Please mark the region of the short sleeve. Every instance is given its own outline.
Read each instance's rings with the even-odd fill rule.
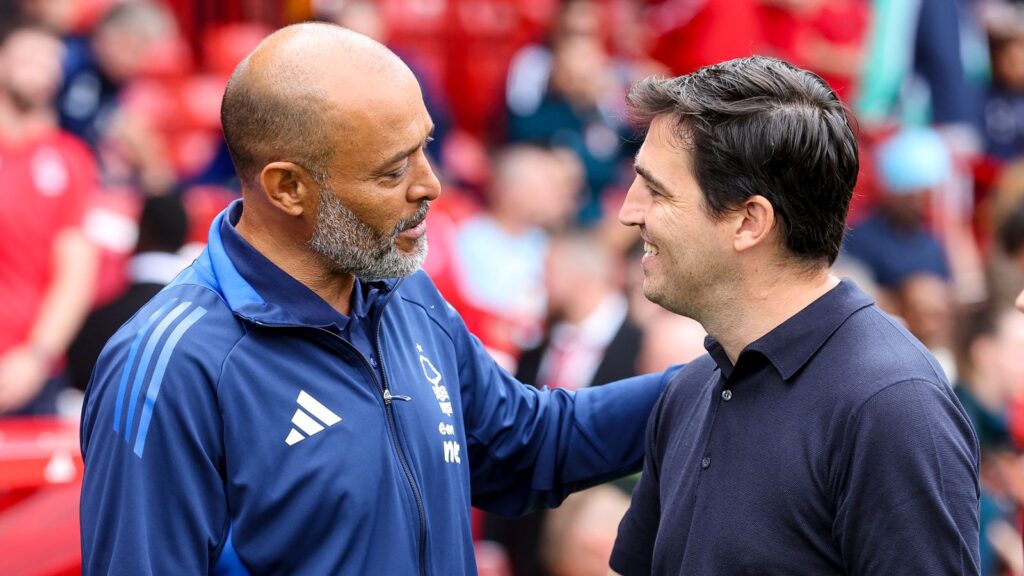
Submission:
[[[979,528],[978,448],[971,426],[949,388],[940,383],[912,380],[894,384],[877,393],[859,409],[848,427],[845,455],[838,463],[835,533],[849,574],[977,574],[979,570],[978,544]]]

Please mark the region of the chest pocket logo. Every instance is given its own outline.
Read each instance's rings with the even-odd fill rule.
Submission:
[[[446,386],[441,384],[443,377],[433,364],[429,358],[424,355],[422,345],[417,344],[416,348],[419,353],[420,364],[426,380],[430,383],[434,394],[439,403],[439,407],[444,415],[448,416],[449,418],[453,416],[453,410],[451,400]]]

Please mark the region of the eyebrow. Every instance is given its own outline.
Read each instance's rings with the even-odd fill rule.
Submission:
[[[377,171],[381,173],[386,172],[389,167],[401,160],[411,155],[419,149],[425,144],[433,141],[433,135],[435,131],[435,126],[432,125],[425,140],[395,154],[385,161],[381,163]]]
[[[659,180],[647,169],[635,163],[634,164],[634,169],[636,173],[660,190],[667,192],[669,188]]]

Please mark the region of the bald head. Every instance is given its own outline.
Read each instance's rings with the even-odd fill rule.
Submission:
[[[238,65],[230,79],[222,101],[221,118],[226,141],[244,189],[251,188],[263,167],[273,161],[290,161],[303,167],[320,185],[325,181],[328,165],[335,153],[346,124],[351,118],[368,114],[377,93],[391,85],[416,80],[405,64],[385,46],[365,36],[335,25],[322,23],[302,23],[283,28],[268,37]]]

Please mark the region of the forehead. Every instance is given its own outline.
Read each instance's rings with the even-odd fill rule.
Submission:
[[[59,39],[43,31],[32,29],[24,29],[13,32],[0,46],[0,50],[10,53],[17,53],[20,57],[25,55],[46,56],[53,56],[62,52],[63,48]]]
[[[391,76],[391,81],[369,78],[359,86],[345,85],[332,88],[330,97],[339,113],[342,135],[339,145],[348,161],[358,163],[374,163],[383,161],[397,153],[423,141],[432,129],[433,123],[424,103],[419,84],[411,74]]]
[[[662,115],[655,118],[651,123],[644,141],[636,157],[637,164],[650,171],[667,176],[668,174],[681,175],[676,173],[680,171],[689,172],[691,152],[677,134],[676,120],[667,115]]]

